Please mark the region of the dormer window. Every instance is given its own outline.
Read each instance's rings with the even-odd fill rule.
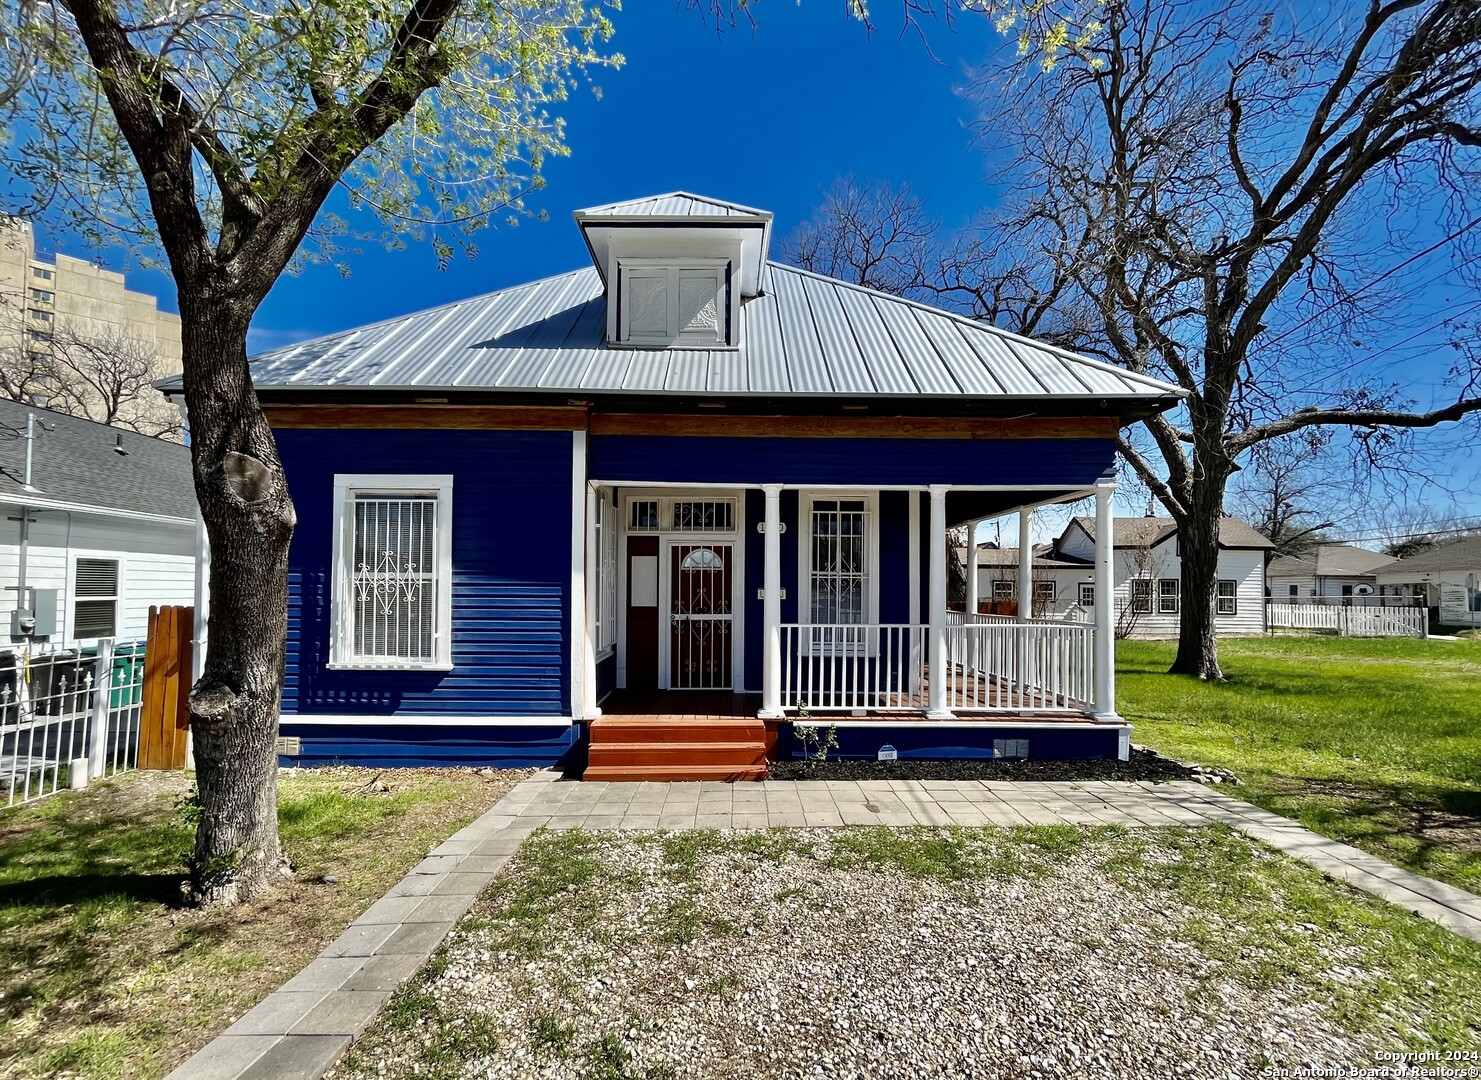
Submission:
[[[611,328],[611,344],[639,348],[724,348],[737,346],[738,298],[732,295],[732,261],[719,259],[689,259],[622,258],[617,261],[618,295],[615,326]]]

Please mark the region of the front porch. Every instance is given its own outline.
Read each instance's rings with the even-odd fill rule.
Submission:
[[[1110,544],[1100,543],[1095,564],[1094,622],[1039,617],[966,613],[948,604],[949,521],[975,533],[981,517],[958,519],[950,513],[979,505],[1017,516],[1024,562],[1030,552],[1034,508],[1094,496],[1098,515],[1110,516],[1111,484],[1053,492],[937,485],[926,489],[685,486],[632,485],[600,481],[587,484],[584,528],[585,632],[577,716],[599,717],[612,693],[668,690],[751,695],[762,719],[885,715],[934,719],[1047,716],[1115,721],[1112,654]],[[975,560],[967,560],[967,596],[977,591]]]

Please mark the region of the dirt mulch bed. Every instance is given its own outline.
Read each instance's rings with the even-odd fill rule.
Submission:
[[[768,780],[946,780],[1065,781],[1084,780],[1153,781],[1166,782],[1198,779],[1201,771],[1142,748],[1133,748],[1127,761],[1111,759],[1063,760],[1042,759],[990,760],[893,761],[831,759],[821,764],[804,761],[774,762],[769,768]]]

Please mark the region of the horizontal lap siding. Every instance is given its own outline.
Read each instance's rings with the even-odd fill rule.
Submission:
[[[1044,485],[1091,486],[1114,466],[1115,443],[1108,439],[983,439],[765,438],[689,436],[592,435],[590,474],[594,479],[616,481],[753,484],[768,483],[827,485]]]
[[[314,724],[310,718],[283,716],[279,734],[300,739],[300,754],[280,757],[282,764],[308,766],[342,764],[376,767],[466,766],[513,768],[518,767],[543,767],[570,762],[583,733],[580,725],[500,727],[374,726]]]
[[[290,612],[284,712],[290,714],[336,713],[419,716],[569,716],[567,625],[571,568],[572,435],[568,432],[303,430],[279,431],[278,442],[300,518],[290,551]],[[453,474],[452,671],[329,671],[329,653],[334,475],[341,473]],[[365,736],[384,742],[385,729],[367,731]],[[479,739],[484,734],[465,730],[458,738]]]

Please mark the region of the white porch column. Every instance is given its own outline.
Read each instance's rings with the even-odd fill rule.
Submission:
[[[585,503],[585,550],[584,559],[585,581],[585,611],[583,640],[583,717],[588,720],[600,719],[601,711],[598,705],[597,678],[596,674],[597,598],[600,551],[597,530],[598,491],[595,485],[587,484]]]
[[[1017,622],[1026,623],[1032,618],[1033,594],[1031,522],[1031,507],[1022,507],[1019,512],[1017,611]]]
[[[1092,710],[1096,718],[1102,720],[1119,720],[1115,707],[1114,692],[1113,531],[1114,527],[1112,502],[1115,486],[1113,482],[1102,482],[1096,489],[1095,539],[1094,610],[1094,698]]]
[[[781,594],[782,590],[780,498],[782,484],[761,485],[765,496],[764,519],[763,626],[763,692],[762,707],[758,715],[761,719],[778,719],[782,718],[781,699]]]
[[[966,550],[966,591],[967,597],[965,610],[968,615],[975,615],[978,611],[978,604],[980,593],[980,571],[977,553],[977,536],[981,522],[980,518],[969,523]]]
[[[946,495],[948,488],[944,485],[932,485],[930,489],[931,501],[929,570],[929,632],[930,638],[929,667],[929,698],[927,715],[929,719],[949,720],[954,718],[947,706],[947,683],[950,678],[947,616],[948,584],[946,538]]]

